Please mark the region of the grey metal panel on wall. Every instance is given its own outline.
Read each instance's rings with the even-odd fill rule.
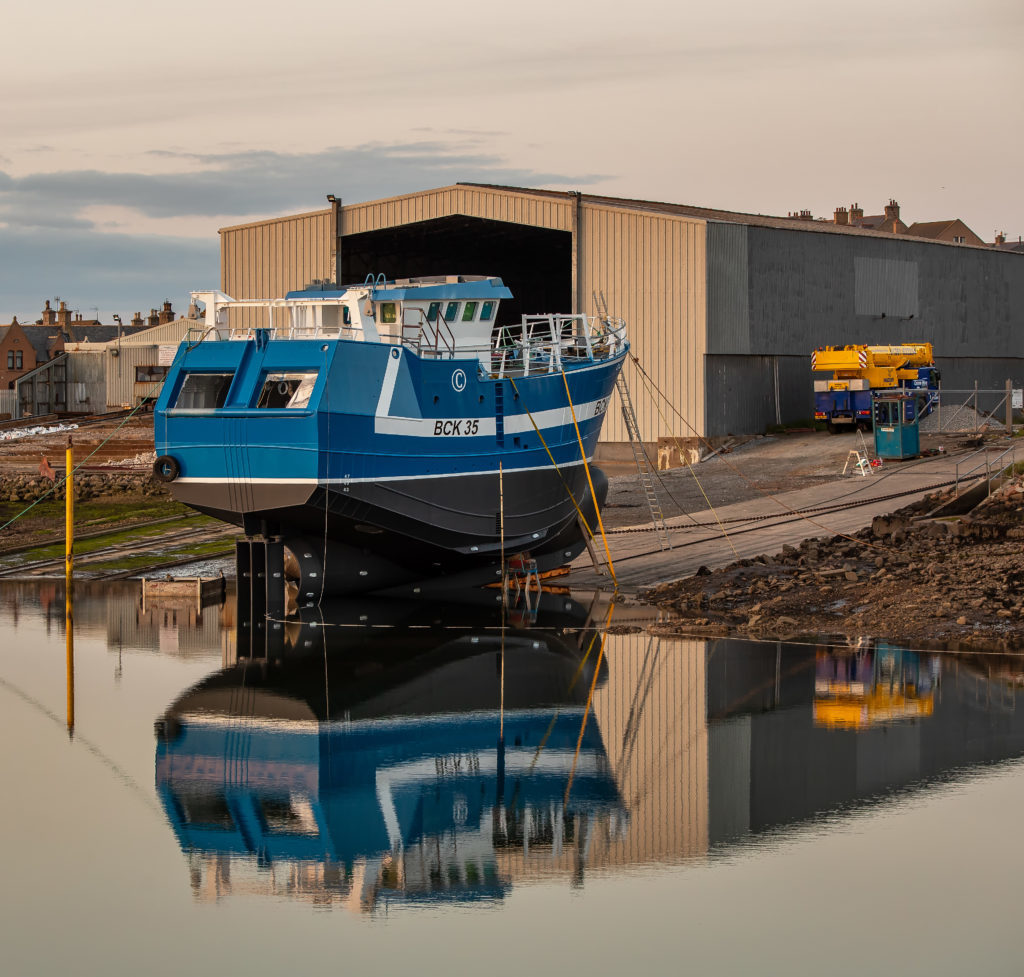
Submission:
[[[1010,379],[1014,387],[1024,387],[1024,358],[1007,356],[995,358],[987,357],[937,357],[936,361],[942,375],[942,387],[944,391],[971,389],[976,382],[982,390],[1004,390],[1006,379]]]
[[[709,353],[751,353],[750,334],[747,227],[743,225],[709,222],[707,226],[706,260],[707,268],[707,347]]]
[[[934,343],[937,356],[1024,356],[1024,255],[914,240],[895,236],[890,239],[849,234],[818,234],[750,226],[748,230],[748,268],[750,311],[750,353],[808,355],[816,346],[926,341]],[[913,274],[908,265],[917,269],[917,311],[907,311]],[[863,280],[858,288],[858,262]]]
[[[711,437],[762,432],[779,421],[783,424],[809,421],[813,407],[810,378],[810,356],[712,355],[705,356],[707,406],[705,411],[707,436]],[[778,380],[776,397],[776,367]]]
[[[854,312],[859,316],[892,316],[904,318],[916,317],[919,313],[918,296],[918,261],[897,260],[886,258],[854,257],[855,279]]]

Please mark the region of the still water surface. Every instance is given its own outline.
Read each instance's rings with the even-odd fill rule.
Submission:
[[[1024,963],[1019,921],[1024,859],[1019,834],[1024,802],[1024,706],[1013,661],[914,652],[878,643],[861,648],[663,639],[640,632],[602,634],[606,609],[553,597],[537,617],[501,632],[491,594],[452,603],[339,603],[269,634],[234,620],[234,606],[142,605],[138,584],[81,586],[76,593],[73,735],[69,735],[63,592],[59,584],[6,584],[0,592],[0,821],[3,841],[0,965],[4,974],[402,973],[579,973],[1010,974]]]

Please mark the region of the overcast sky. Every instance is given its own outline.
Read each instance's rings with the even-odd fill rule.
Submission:
[[[7,10],[0,108],[0,323],[37,318],[45,299],[59,296],[87,317],[143,312],[169,298],[182,312],[189,291],[219,283],[219,226],[321,208],[329,191],[353,202],[466,181],[549,187],[773,214],[808,208],[818,217],[855,202],[875,214],[894,196],[907,223],[960,217],[987,242],[1001,229],[1014,238],[1024,233],[1021,162],[1024,158],[1024,0],[860,0],[854,5],[821,0],[596,3],[592,0],[523,0],[500,8],[451,0],[350,5],[341,0],[292,0],[287,4],[185,0],[157,6],[114,0],[99,6],[54,0]]]

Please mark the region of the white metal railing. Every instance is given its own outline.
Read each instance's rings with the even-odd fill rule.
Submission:
[[[433,321],[427,319],[425,311],[416,307],[403,309],[400,323],[375,323],[378,343],[404,346],[426,358],[478,358],[483,369],[500,376],[562,371],[564,365],[614,358],[626,347],[625,321],[608,315],[558,314],[524,315],[518,325],[501,327],[495,340],[487,344],[461,344],[439,309]],[[210,340],[255,339],[258,332],[269,339],[353,339],[369,341],[361,323],[345,324],[341,302],[321,298],[304,300],[239,300],[217,306],[215,324],[189,330],[187,341],[192,344]],[[233,309],[266,309],[267,322],[262,326],[232,323],[228,312]],[[325,308],[336,309],[336,324],[323,322]],[[395,327],[393,332],[384,331],[389,324]]]
[[[507,327],[502,328],[492,349],[492,367],[499,378],[510,374],[527,376],[539,372],[560,372],[565,364],[604,360],[614,357],[625,348],[625,320],[608,316],[589,317],[583,314],[563,315],[523,315],[517,336]]]

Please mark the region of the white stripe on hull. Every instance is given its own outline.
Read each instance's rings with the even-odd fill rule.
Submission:
[[[393,476],[378,476],[354,478],[344,477],[336,477],[328,479],[308,478],[248,478],[226,477],[179,477],[174,484],[248,485],[306,485],[311,487],[363,483],[386,483],[391,482],[498,475],[498,468],[487,470]],[[504,468],[503,473],[506,478],[521,472],[539,471],[553,468],[550,463],[543,465],[518,468]],[[575,467],[581,464],[580,459],[558,465],[560,470]],[[587,459],[588,464],[593,464],[593,459],[591,455]]]

